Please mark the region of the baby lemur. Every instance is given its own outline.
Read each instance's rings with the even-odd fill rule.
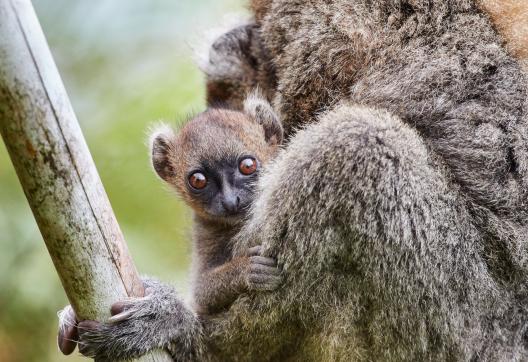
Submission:
[[[250,290],[271,290],[276,288],[280,281],[280,273],[274,259],[260,255],[260,245],[249,249],[246,256],[233,258],[230,241],[239,230],[254,198],[254,185],[262,167],[277,153],[283,136],[282,126],[270,105],[256,94],[249,95],[244,104],[244,111],[237,111],[213,106],[187,122],[177,134],[165,126],[155,131],[152,137],[152,164],[158,175],[166,182],[175,188],[180,196],[194,211],[193,242],[193,304],[198,314],[211,314],[226,308],[240,293]]]

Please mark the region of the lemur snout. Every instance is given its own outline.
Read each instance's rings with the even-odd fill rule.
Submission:
[[[227,212],[233,214],[238,212],[239,211],[240,201],[240,196],[229,195],[225,196],[221,202],[222,205]]]

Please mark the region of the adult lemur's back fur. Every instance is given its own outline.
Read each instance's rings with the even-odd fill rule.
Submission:
[[[279,1],[272,4],[262,20],[261,32],[265,46],[271,53],[279,81],[275,98],[285,126],[293,127],[314,120],[316,115],[344,100],[351,102],[389,110],[419,132],[433,152],[441,157],[448,167],[450,175],[478,204],[502,213],[517,213],[525,198],[526,184],[519,172],[526,172],[526,145],[519,138],[525,126],[523,117],[526,95],[525,84],[517,64],[506,52],[486,16],[478,13],[472,1],[412,1],[408,3],[395,1],[318,1],[291,9],[294,2]]]
[[[259,241],[284,266],[285,286],[276,292],[238,299],[228,312],[211,317],[207,322],[182,322],[179,314],[164,313],[180,303],[166,296],[164,306],[153,312],[155,319],[178,325],[161,338],[149,319],[136,318],[126,321],[159,341],[147,347],[168,345],[177,357],[201,354],[203,358],[225,360],[528,360],[528,269],[526,264],[528,147],[525,79],[517,62],[509,56],[487,17],[469,0],[311,0],[255,0],[256,24],[236,29],[216,41],[207,68],[210,88],[227,92],[221,96],[236,105],[241,91],[257,82],[272,99],[290,136],[289,144],[260,181],[261,194],[237,244],[241,250]],[[102,357],[124,341],[136,340],[128,327],[115,325],[89,335],[83,340]],[[215,73],[215,69],[223,69],[222,77]],[[106,343],[96,343],[102,334]],[[307,128],[294,133],[301,124]],[[224,70],[234,68],[231,76]]]

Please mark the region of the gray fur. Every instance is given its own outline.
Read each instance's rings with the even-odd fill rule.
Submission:
[[[276,81],[273,75],[272,66],[265,50],[261,46],[261,38],[259,30],[256,24],[249,24],[234,28],[222,36],[213,43],[209,51],[209,60],[203,68],[207,76],[207,105],[212,106],[220,105],[232,108],[242,109],[245,98],[255,87],[260,86],[265,91],[264,96],[269,100],[271,96],[270,92],[275,86]]]
[[[271,58],[275,86],[259,85],[272,97],[291,141],[259,181],[260,193],[251,217],[239,235],[235,247],[240,253],[248,247],[262,243],[265,255],[276,257],[283,269],[286,283],[274,293],[239,297],[227,312],[210,316],[199,325],[175,320],[171,327],[202,335],[191,343],[171,342],[171,348],[187,355],[203,353],[199,360],[294,361],[349,360],[377,361],[422,360],[502,361],[527,360],[528,302],[526,244],[528,208],[526,201],[528,189],[526,82],[518,63],[508,55],[489,21],[470,0],[344,0],[329,1],[261,0],[265,7],[256,26],[262,39],[260,52]],[[111,341],[114,337],[103,330],[98,333]],[[149,347],[160,347],[155,341],[148,341]],[[166,318],[161,307],[158,318]],[[237,84],[243,90],[246,81]]]
[[[81,323],[79,327],[79,351],[85,356],[94,358],[98,361],[122,361],[140,357],[148,351],[157,348],[166,348],[176,361],[200,360],[202,339],[202,328],[198,317],[182,302],[173,288],[164,285],[152,279],[144,278],[145,288],[151,292],[147,297],[131,299],[123,302],[128,318],[117,323],[100,324],[98,329],[84,329]]]

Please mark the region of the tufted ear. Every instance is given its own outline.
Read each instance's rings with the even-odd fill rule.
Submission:
[[[273,144],[280,144],[283,139],[283,130],[281,122],[268,101],[263,98],[258,90],[257,90],[248,95],[244,102],[244,111],[256,120],[264,129],[266,142]]]
[[[176,175],[170,160],[170,155],[173,150],[173,142],[175,138],[175,134],[172,128],[165,124],[161,124],[153,129],[150,136],[151,161],[154,169],[160,178],[167,182]]]

